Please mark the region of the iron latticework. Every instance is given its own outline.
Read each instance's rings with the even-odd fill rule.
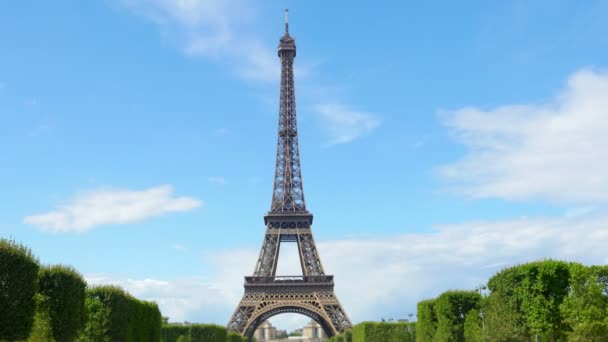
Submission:
[[[305,203],[299,153],[296,109],[293,65],[296,54],[295,39],[289,35],[287,16],[286,12],[285,34],[279,39],[278,54],[281,60],[281,78],[278,137],[274,186],[270,211],[265,216],[266,232],[260,253],[252,277],[245,277],[245,293],[227,326],[229,330],[251,337],[258,326],[267,319],[275,315],[288,312],[303,314],[317,321],[323,328],[328,336],[332,336],[351,327],[350,321],[334,292],[333,276],[325,274],[316,246],[311,229],[313,215],[307,211]],[[276,272],[281,242],[295,242],[298,246],[302,272],[302,276],[277,276]]]

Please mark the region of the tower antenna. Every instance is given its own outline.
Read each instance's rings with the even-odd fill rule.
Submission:
[[[285,32],[288,33],[288,9],[285,9]]]

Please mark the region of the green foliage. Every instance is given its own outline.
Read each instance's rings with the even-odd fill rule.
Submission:
[[[227,342],[240,342],[247,341],[247,339],[239,334],[234,332],[229,332],[227,335]]]
[[[189,342],[205,342],[209,341],[220,342],[227,342],[227,332],[225,327],[217,325],[211,324],[191,324],[189,332]]]
[[[189,326],[181,324],[166,324],[162,326],[162,334],[163,342],[176,342],[182,335],[187,342],[187,337],[189,334]]]
[[[39,293],[35,295],[36,307],[32,329],[27,341],[31,342],[46,341],[54,341],[52,332],[50,312],[48,298]]]
[[[347,330],[342,334],[333,336],[327,339],[326,341],[335,342],[352,342],[352,332],[351,330]]]
[[[67,342],[75,340],[81,330],[84,326],[86,317],[85,304],[85,295],[86,283],[82,276],[70,267],[60,266],[53,266],[51,267],[42,267],[39,272],[39,291],[40,295],[44,296],[48,305],[48,311],[54,339],[59,342]]]
[[[0,340],[25,340],[30,334],[34,320],[36,305],[35,295],[38,287],[38,277],[39,263],[28,248],[11,240],[0,239]]]
[[[568,294],[570,275],[570,265],[564,262],[551,260],[547,260],[520,265],[506,269],[498,273],[489,280],[488,287],[492,292],[490,296],[496,295],[503,303],[492,302],[506,310],[510,320],[520,327],[519,338],[529,337],[537,335],[551,339],[558,339],[566,329],[560,313],[560,306]]]
[[[132,310],[132,317],[129,328],[129,340],[134,341],[153,341],[158,342],[161,338],[161,328],[162,320],[160,312],[156,303],[144,301],[132,298],[131,302]]]
[[[570,266],[570,292],[563,302],[560,308],[562,316],[566,324],[570,326],[571,330],[568,334],[569,341],[608,341],[608,266],[597,266],[587,267],[573,262]]]
[[[521,315],[511,305],[509,298],[504,298],[500,293],[491,293],[489,297],[485,298],[484,313],[486,331],[486,335],[489,341],[498,341],[513,342],[522,341],[527,339],[523,325]]]
[[[98,313],[95,317],[98,321],[94,321],[92,316],[89,317],[89,324],[96,326],[100,328],[99,335],[89,336],[94,339],[101,338],[107,338],[111,341],[126,341],[127,337],[130,312],[129,299],[130,295],[120,288],[115,286],[102,286],[100,287],[95,287],[87,291],[87,296],[100,305]]]
[[[482,319],[480,316],[480,312],[475,309],[471,309],[467,314],[465,318],[464,327],[464,338],[466,342],[484,342],[483,334]]]
[[[184,335],[180,335],[177,339],[176,342],[188,342],[188,338]]]
[[[85,304],[87,320],[85,327],[83,331],[77,340],[82,342],[89,341],[110,342],[109,338],[106,334],[108,327],[110,312],[110,308],[103,305],[99,298],[93,297],[88,292],[85,300]]]
[[[416,342],[432,342],[436,333],[437,325],[437,318],[435,312],[435,299],[427,299],[419,302],[417,306],[416,338]]]
[[[447,291],[440,295],[435,302],[435,311],[437,318],[437,329],[435,339],[448,342],[455,341],[459,342],[464,340],[464,324],[466,315],[472,310],[479,308],[481,298],[480,294],[475,291]]]
[[[162,319],[157,304],[136,299],[120,288],[113,286],[101,286],[87,291],[87,306],[89,317],[86,328],[80,339],[84,341],[88,340],[101,341],[152,341],[156,342],[161,340],[161,325]]]
[[[352,330],[352,342],[366,342],[379,341],[392,342],[415,341],[415,325],[412,323],[408,323],[368,322],[364,322],[354,326]]]

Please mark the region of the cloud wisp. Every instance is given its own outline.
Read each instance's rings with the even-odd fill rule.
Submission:
[[[576,261],[588,264],[607,264],[608,260],[604,251],[608,241],[608,215],[586,214],[581,216],[550,219],[546,218],[475,222],[441,226],[432,232],[395,235],[376,238],[363,238],[318,242],[318,247],[327,273],[335,275],[337,295],[354,322],[387,318],[406,318],[409,313],[415,313],[417,302],[428,297],[434,297],[448,289],[473,289],[503,267],[519,263],[548,258]],[[158,302],[164,315],[168,315],[172,321],[211,322],[225,324],[243,294],[242,277],[251,273],[259,249],[251,248],[224,251],[208,255],[206,259],[215,269],[209,276],[170,280],[151,280],[114,279],[108,275],[103,280],[121,285],[137,296]],[[281,253],[282,274],[301,274],[297,253]],[[307,318],[282,315],[272,318],[274,324],[281,328],[294,329],[306,322]]]
[[[169,213],[189,211],[203,205],[200,200],[190,197],[176,197],[172,196],[173,188],[169,185],[164,185],[140,191],[120,189],[90,191],[77,196],[67,203],[60,205],[54,210],[44,213],[32,215],[24,218],[24,223],[36,226],[42,230],[61,233],[68,232],[84,232],[103,225],[138,223],[153,217]]]
[[[245,79],[262,82],[276,82],[280,71],[278,59],[272,49],[263,44],[251,34],[247,24],[254,20],[255,10],[250,2],[243,0],[189,0],[185,1],[165,0],[120,0],[121,4],[133,13],[146,19],[156,24],[164,37],[175,40],[184,54],[194,57],[203,57],[227,64],[234,69],[239,76]]]
[[[329,144],[340,144],[347,143],[368,134],[380,126],[381,120],[375,114],[353,110],[341,104],[332,103],[318,104],[315,108],[329,136]]]
[[[280,79],[280,61],[276,53],[276,46],[264,44],[254,35],[253,24],[257,21],[256,8],[251,2],[244,0],[189,0],[185,1],[165,0],[116,0],[132,13],[156,24],[163,37],[176,42],[185,55],[192,57],[202,57],[225,65],[231,69],[242,79],[263,83],[277,83]],[[320,103],[315,108],[326,128],[330,139],[329,144],[338,144],[350,142],[372,131],[381,124],[376,114],[355,111],[343,105],[335,103]],[[295,67],[295,74],[300,79],[314,74],[315,65],[300,61]],[[319,99],[315,99],[312,103],[319,103]]]
[[[488,110],[471,107],[445,113],[445,122],[457,139],[468,148],[468,153],[463,159],[440,168],[440,173],[454,184],[457,191],[476,198],[502,198],[512,200],[540,199],[552,202],[569,203],[607,203],[608,198],[608,151],[603,147],[608,145],[608,73],[591,70],[581,70],[570,76],[566,87],[549,102],[540,104],[507,105]]]

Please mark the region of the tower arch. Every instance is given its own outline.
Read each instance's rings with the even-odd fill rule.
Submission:
[[[297,313],[308,317],[320,324],[326,335],[330,337],[336,334],[332,329],[331,323],[323,316],[323,312],[303,305],[280,305],[275,307],[269,308],[263,312],[261,312],[257,315],[252,317],[251,322],[245,330],[244,336],[249,338],[252,337],[257,328],[265,321],[275,316],[286,313]]]

